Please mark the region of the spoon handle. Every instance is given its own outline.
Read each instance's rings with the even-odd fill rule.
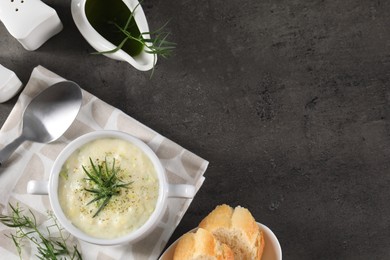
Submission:
[[[25,140],[23,137],[24,136],[19,136],[19,137],[15,139],[10,143],[0,150],[0,165],[1,167],[4,163],[11,155]]]

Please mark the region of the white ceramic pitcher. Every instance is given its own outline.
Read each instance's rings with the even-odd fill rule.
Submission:
[[[98,33],[89,22],[86,16],[85,9],[86,0],[72,0],[71,7],[72,16],[77,27],[83,36],[92,47],[99,52],[110,51],[118,47],[114,45]],[[157,55],[155,54],[148,53],[144,50],[136,56],[132,57],[121,49],[113,53],[103,54],[110,58],[127,62],[140,71],[146,71],[152,69],[157,61]],[[149,29],[146,17],[141,6],[137,0],[122,0],[133,14],[134,15],[134,19],[141,33],[148,33]],[[143,38],[149,38],[149,34],[144,34]]]

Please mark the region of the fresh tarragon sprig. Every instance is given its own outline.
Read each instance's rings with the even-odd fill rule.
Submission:
[[[107,205],[112,197],[120,194],[121,189],[128,187],[132,182],[126,183],[120,180],[117,176],[117,174],[120,169],[115,166],[115,157],[113,160],[112,165],[109,169],[108,163],[106,157],[102,164],[95,165],[95,164],[91,158],[89,158],[90,164],[89,170],[84,166],[82,166],[83,170],[88,177],[85,179],[93,183],[93,188],[84,188],[84,190],[93,194],[94,198],[87,203],[87,205],[97,202],[99,206],[97,211],[94,213],[93,217],[96,217]]]
[[[98,52],[94,54],[111,54],[116,52],[121,49],[125,45],[128,40],[132,40],[140,43],[143,47],[146,53],[155,54],[154,56],[153,65],[156,61],[156,55],[164,58],[168,58],[176,47],[176,43],[167,40],[167,39],[171,32],[166,31],[165,28],[167,26],[168,22],[167,22],[157,30],[150,32],[144,32],[139,35],[132,35],[128,29],[131,22],[134,18],[134,14],[136,9],[140,4],[139,2],[131,13],[126,23],[123,27],[112,21],[107,22],[116,27],[122,33],[124,37],[121,43],[115,48],[111,50]],[[151,77],[152,77],[155,67],[153,66]]]
[[[10,215],[6,215],[0,214],[0,222],[5,225],[11,228],[16,228],[15,234],[5,235],[12,240],[15,245],[20,258],[22,260],[22,249],[24,240],[28,240],[36,246],[37,252],[36,256],[38,259],[53,260],[63,259],[82,260],[81,254],[78,250],[76,245],[70,246],[68,242],[69,235],[65,235],[63,232],[63,228],[59,225],[54,215],[50,212],[48,213],[49,219],[52,219],[53,224],[46,226],[46,233],[39,229],[35,216],[31,210],[26,215],[23,209],[20,208],[19,205],[15,206],[9,204],[11,211]]]

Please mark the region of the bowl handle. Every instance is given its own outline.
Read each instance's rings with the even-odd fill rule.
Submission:
[[[169,188],[168,195],[168,197],[179,198],[192,198],[195,196],[196,190],[194,186],[193,185],[179,184],[168,184]]]
[[[28,182],[27,187],[27,193],[37,195],[47,195],[48,193],[48,181],[42,181],[32,180]]]

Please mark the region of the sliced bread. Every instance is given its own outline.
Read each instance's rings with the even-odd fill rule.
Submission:
[[[232,250],[229,247],[215,239],[215,237],[208,231],[204,229],[200,228],[194,233],[187,233],[182,236],[179,241],[175,249],[174,254],[173,260],[233,260],[234,258]]]
[[[264,245],[264,238],[263,234],[255,220],[249,211],[245,208],[238,206],[234,209],[227,205],[223,204],[218,206],[207,216],[203,219],[199,225],[199,227],[210,231],[218,240],[227,245],[233,250],[235,260],[260,260],[263,253]]]

